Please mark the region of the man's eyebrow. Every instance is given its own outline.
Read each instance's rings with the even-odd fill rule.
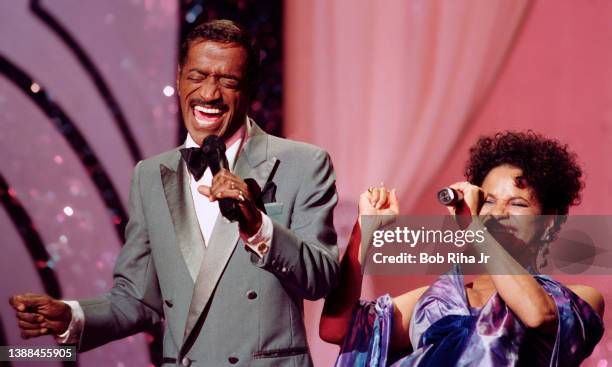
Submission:
[[[204,74],[205,75],[206,73],[199,69],[195,68],[192,68],[188,70],[187,73],[195,72],[200,74]]]
[[[214,74],[217,76],[223,78],[236,79],[234,80],[240,81],[241,79],[240,77],[232,74],[220,73],[218,74]]]
[[[222,73],[217,73],[219,74],[213,73],[213,75],[218,77],[225,78],[234,79],[238,81],[242,80],[237,76],[232,74]],[[202,75],[209,75],[209,73],[207,73],[201,70],[202,69],[193,68],[188,70],[188,73],[195,72]]]

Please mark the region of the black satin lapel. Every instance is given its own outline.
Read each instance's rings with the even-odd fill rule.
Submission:
[[[180,161],[176,172],[160,164],[160,171],[167,203],[173,222],[177,243],[192,279],[195,281],[202,261],[204,249],[204,242],[195,211],[189,183],[189,177],[184,163]]]

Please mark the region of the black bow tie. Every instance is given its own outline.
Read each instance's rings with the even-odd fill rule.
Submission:
[[[179,150],[183,159],[187,164],[188,169],[195,179],[197,181],[202,177],[208,165],[208,160],[205,153],[198,147],[191,148],[183,148]]]

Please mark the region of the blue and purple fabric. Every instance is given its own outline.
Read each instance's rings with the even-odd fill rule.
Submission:
[[[589,355],[602,336],[604,328],[599,315],[584,301],[563,285],[547,276],[533,275],[547,293],[551,295],[557,306],[559,321],[556,336],[543,336],[528,328],[516,317],[496,292],[482,308],[471,308],[466,297],[463,276],[457,265],[446,274],[439,277],[420,298],[413,311],[410,328],[412,350],[393,356],[389,348],[393,316],[393,304],[390,296],[385,295],[372,302],[361,301],[354,311],[352,323],[335,366],[346,367],[469,366],[577,366]]]

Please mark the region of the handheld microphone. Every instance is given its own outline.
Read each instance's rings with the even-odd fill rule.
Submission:
[[[454,206],[463,200],[463,195],[456,190],[449,187],[446,187],[438,191],[437,196],[438,201],[443,205],[448,206]]]
[[[228,169],[228,162],[225,153],[225,144],[222,139],[215,135],[210,135],[205,138],[202,144],[202,150],[207,160],[207,162],[213,176],[217,174],[222,168]],[[242,213],[239,207],[237,200],[229,198],[218,199],[221,214],[230,221],[236,221],[241,217]]]

